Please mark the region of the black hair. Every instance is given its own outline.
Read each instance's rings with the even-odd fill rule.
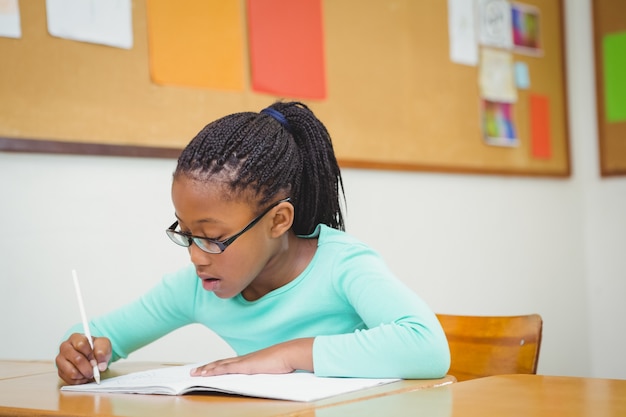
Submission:
[[[296,102],[276,102],[259,113],[251,112],[235,113],[216,120],[203,128],[180,154],[174,176],[184,175],[194,179],[208,182],[217,180],[227,187],[225,190],[233,193],[250,192],[260,207],[269,204],[278,198],[290,197],[295,211],[293,230],[297,235],[312,234],[317,224],[324,224],[340,230],[345,229],[340,200],[340,191],[345,205],[345,197],[340,169],[336,160],[330,136],[326,128],[306,105]]]

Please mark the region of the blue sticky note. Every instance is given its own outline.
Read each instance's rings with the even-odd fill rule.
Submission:
[[[522,62],[515,62],[514,65],[515,82],[517,87],[521,89],[528,89],[530,86],[530,79],[528,67],[526,63]]]

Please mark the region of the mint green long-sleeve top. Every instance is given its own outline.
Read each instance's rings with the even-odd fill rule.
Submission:
[[[113,347],[113,360],[124,358],[137,349],[180,327],[194,323],[205,325],[226,341],[240,356],[281,342],[304,337],[314,337],[313,358],[315,374],[321,376],[422,378],[438,378],[444,376],[449,369],[450,357],[446,337],[435,315],[424,301],[394,276],[376,252],[346,233],[320,225],[311,237],[318,237],[317,251],[307,268],[293,281],[254,301],[247,301],[240,294],[232,298],[222,299],[204,289],[192,265],[167,276],[157,285],[137,300],[110,313],[92,320],[90,324],[93,336],[108,336]]]

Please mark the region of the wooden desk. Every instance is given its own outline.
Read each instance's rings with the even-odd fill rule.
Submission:
[[[0,380],[24,376],[33,375],[44,373],[56,372],[54,364],[48,361],[20,361],[0,360]]]
[[[506,375],[489,377],[460,382],[428,390],[409,392],[359,401],[316,410],[315,417],[376,416],[414,416],[419,415],[431,417],[489,417],[493,416],[520,417],[551,417],[556,416],[583,417],[626,416],[626,380],[617,380],[531,375]]]
[[[204,415],[238,417],[267,417],[291,415],[315,415],[317,410],[342,404],[448,384],[456,380],[451,376],[435,380],[405,380],[314,402],[306,403],[250,398],[216,394],[190,395],[175,397],[170,396],[119,394],[88,394],[59,391],[61,384],[55,371],[33,375],[18,376],[8,379],[0,380],[0,416],[69,416],[135,416],[158,417]],[[121,362],[113,365],[111,370],[103,373],[103,377],[107,377],[166,366],[166,364]],[[14,369],[19,368],[20,362],[14,362]],[[29,366],[26,361],[25,372]]]

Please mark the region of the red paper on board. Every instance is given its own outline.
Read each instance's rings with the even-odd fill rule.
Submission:
[[[546,96],[534,94],[530,96],[530,121],[531,143],[531,152],[533,157],[541,159],[547,159],[551,158],[551,146],[550,123],[549,98]]]
[[[323,38],[322,5],[320,0],[248,0],[248,25],[252,87],[254,91],[295,98],[322,99],[326,97],[326,83]]]

